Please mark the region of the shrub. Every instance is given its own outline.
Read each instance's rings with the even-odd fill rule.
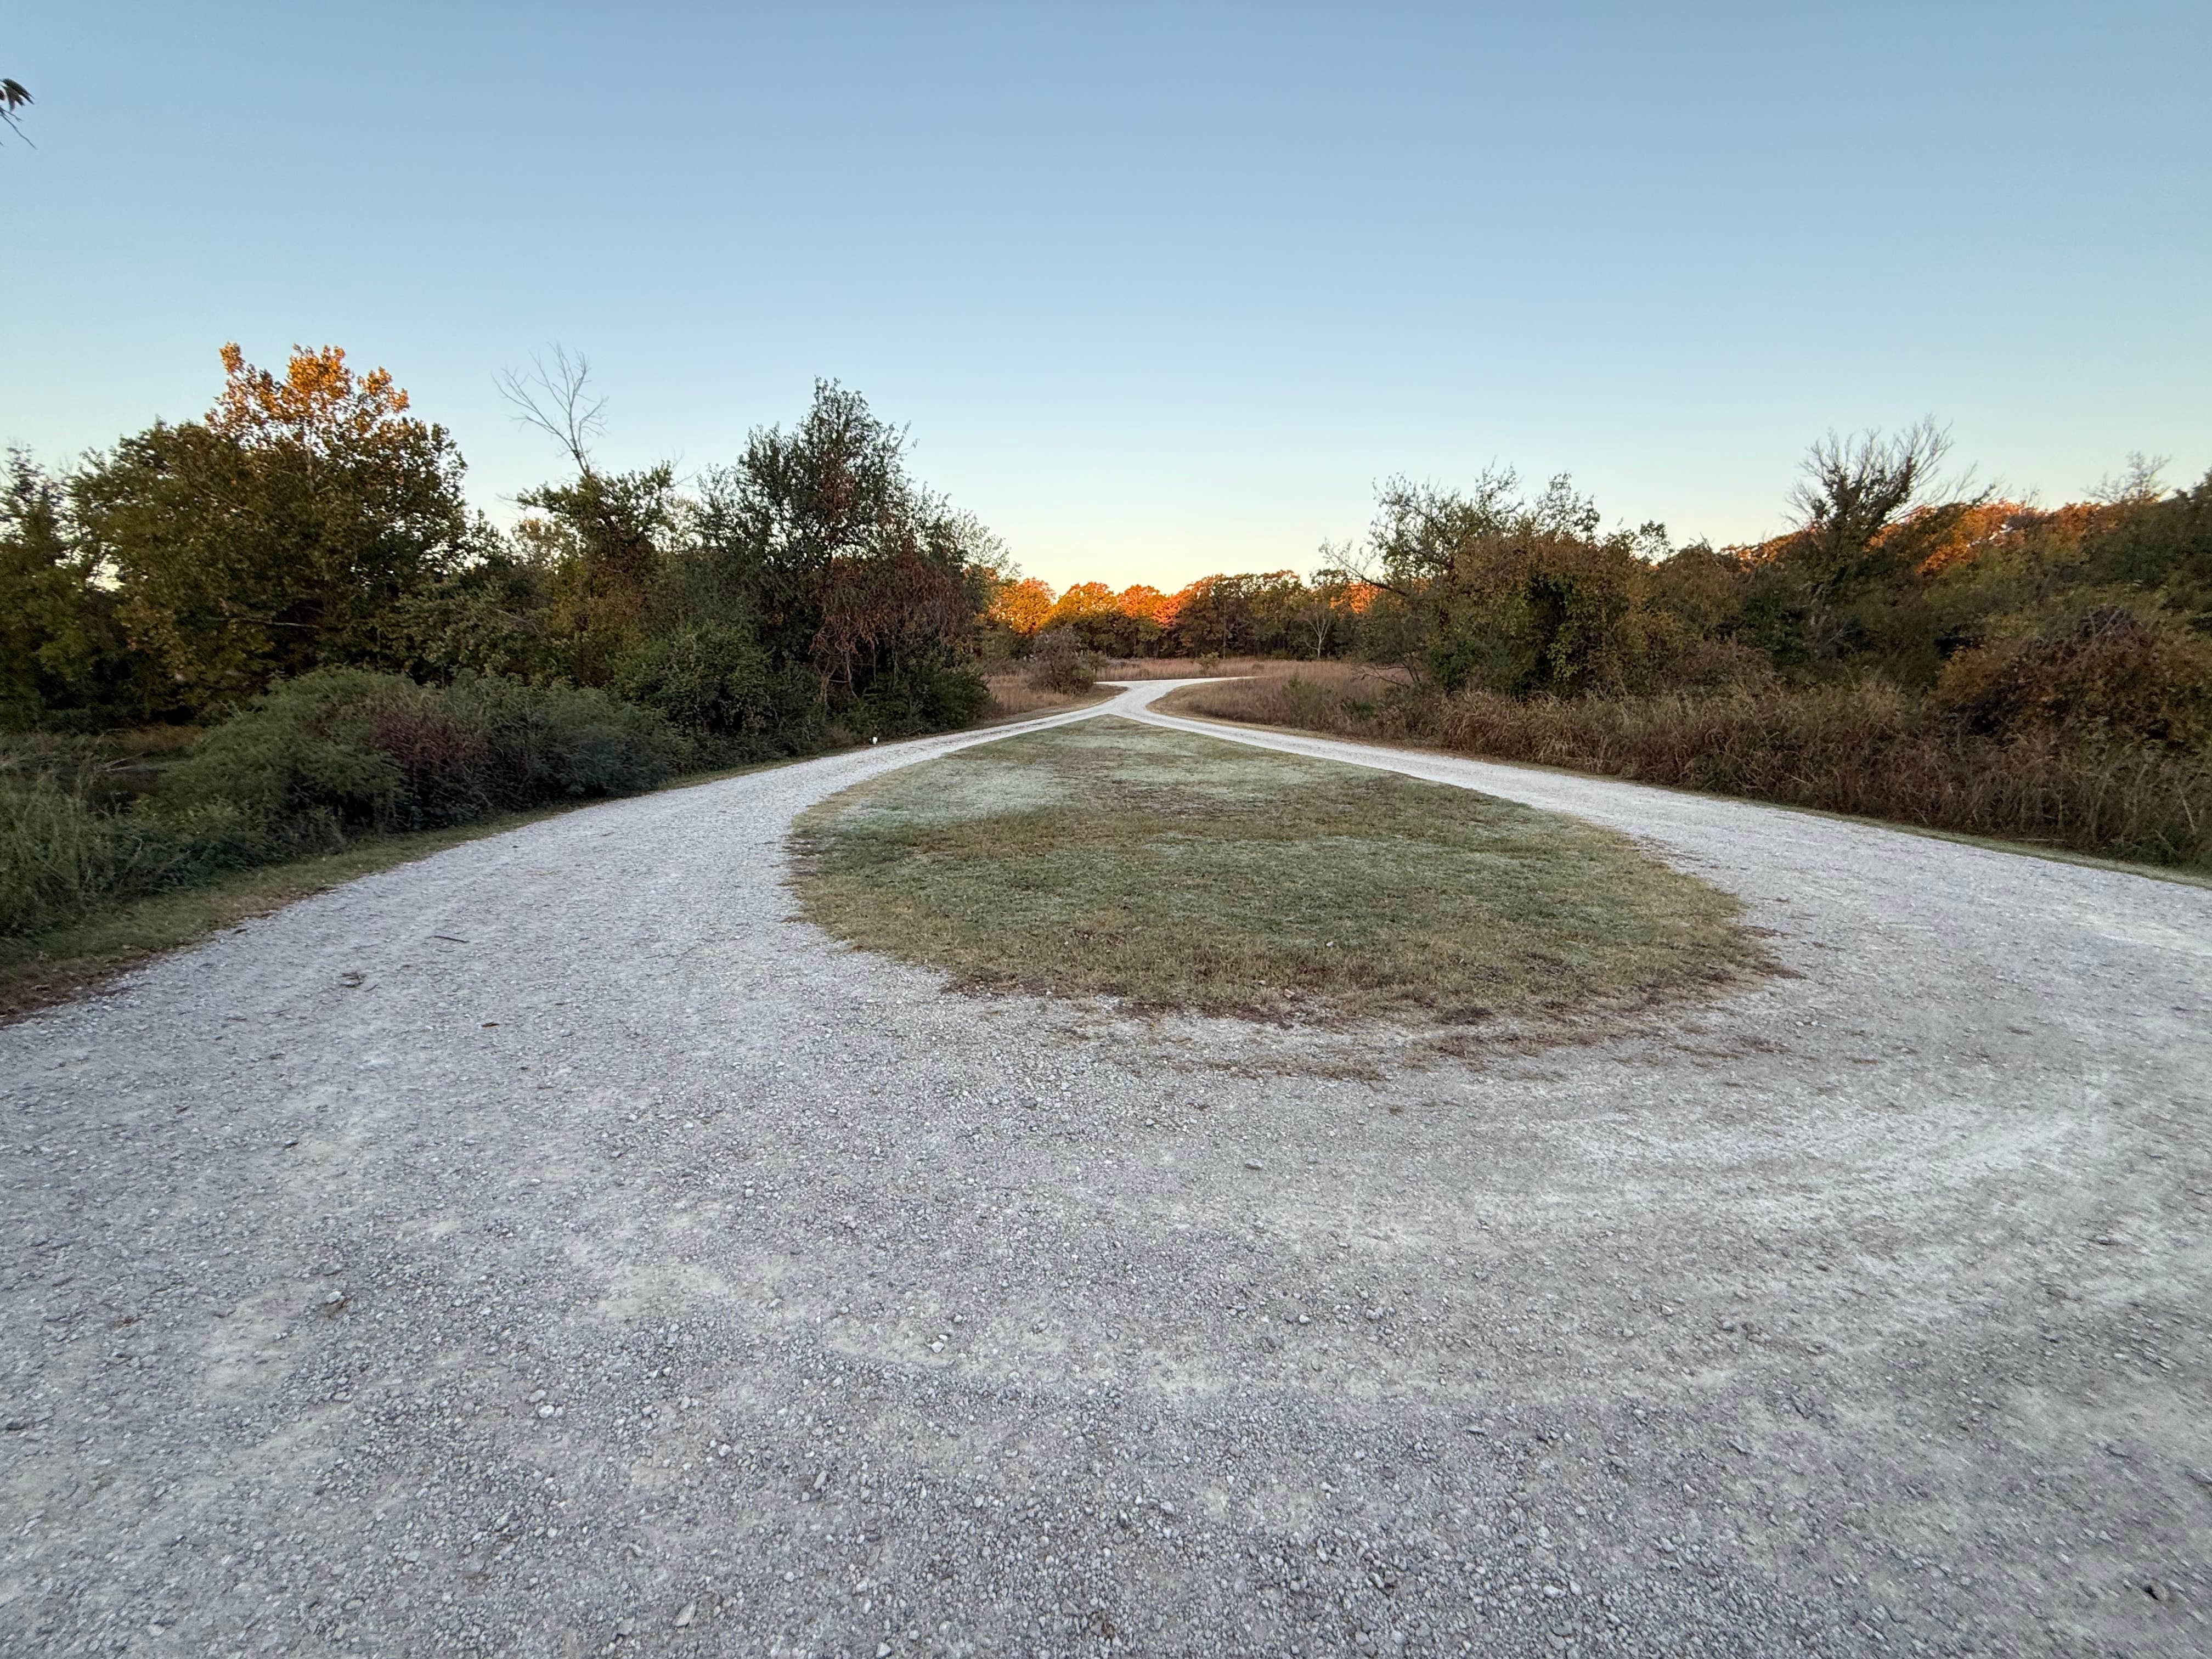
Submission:
[[[568,798],[620,793],[653,787],[672,776],[686,751],[684,741],[662,717],[593,690],[537,686],[497,677],[464,677],[448,690],[419,686],[402,677],[331,669],[281,684],[208,735],[194,755],[176,770],[161,804],[182,808],[228,801],[283,839],[325,823],[392,831],[463,823],[494,812]]]
[[[990,701],[990,690],[982,674],[972,668],[951,668],[942,672],[933,679],[927,706],[933,726],[953,730],[969,726],[981,719]]]
[[[1084,648],[1073,629],[1060,627],[1039,633],[1024,678],[1032,690],[1077,694],[1091,689],[1096,684],[1102,660]]]
[[[967,666],[904,665],[878,674],[858,702],[842,711],[852,730],[863,736],[902,736],[973,725],[990,700],[990,687],[975,670]]]
[[[2212,747],[2212,643],[2164,619],[2145,620],[2121,605],[2099,605],[2028,638],[2004,641],[1961,653],[1945,664],[1935,700],[1979,734],[2007,737],[2047,726],[2079,737],[2142,740],[2177,750]]]
[[[8,759],[12,775],[0,775],[0,935],[24,937],[64,926],[100,907],[268,861],[339,848],[352,830],[404,830],[464,823],[502,809],[648,788],[667,780],[690,755],[688,743],[660,716],[599,691],[466,676],[446,690],[362,670],[326,670],[282,683],[206,735],[159,794],[136,801],[104,787],[112,766],[81,745],[46,739]]]
[[[654,787],[672,778],[690,757],[690,746],[664,717],[598,690],[559,684],[539,686],[495,676],[462,677],[447,695],[456,708],[481,720],[489,748],[488,759],[498,806],[513,808],[569,799],[617,795]]]
[[[274,826],[319,811],[341,824],[384,824],[403,816],[407,779],[398,759],[374,747],[373,708],[389,712],[395,699],[393,678],[362,671],[333,669],[283,682],[209,732],[193,753],[172,772],[161,804],[186,809],[226,801],[255,821]]]
[[[757,735],[773,725],[777,713],[768,653],[746,629],[726,625],[687,628],[644,641],[617,663],[614,684],[627,700],[657,712],[680,727],[721,737]]]
[[[1682,641],[1658,665],[1660,683],[1672,686],[1702,690],[1742,690],[1761,691],[1774,688],[1779,681],[1766,653],[1733,640],[1692,638]]]

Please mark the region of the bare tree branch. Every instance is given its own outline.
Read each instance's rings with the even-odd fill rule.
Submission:
[[[2102,478],[2091,492],[2092,498],[2109,505],[2145,505],[2158,501],[2165,494],[2161,476],[2172,458],[2163,455],[2149,455],[2138,450],[2130,453],[2120,473]]]
[[[1317,551],[1322,562],[1313,576],[1314,581],[1334,580],[1351,586],[1364,586],[1407,598],[1410,589],[1393,580],[1388,562],[1379,552],[1349,538],[1340,544],[1324,539]]]
[[[548,434],[568,453],[581,475],[593,472],[590,457],[591,442],[604,432],[605,398],[589,396],[589,361],[580,353],[572,356],[558,343],[552,348],[550,365],[543,357],[533,356],[532,374],[526,376],[511,370],[501,373],[497,382],[501,396],[518,411],[514,418]]]
[[[1805,528],[1840,551],[1854,551],[1867,545],[1889,524],[1916,507],[1966,494],[1970,479],[1942,477],[1938,473],[1952,447],[1950,434],[1930,416],[1887,439],[1872,428],[1847,440],[1832,432],[1812,446],[1801,468],[1804,476],[1788,497]]]

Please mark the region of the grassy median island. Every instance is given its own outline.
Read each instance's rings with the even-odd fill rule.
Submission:
[[[1266,1018],[1413,1015],[1457,1024],[1638,1002],[1735,977],[1762,960],[1735,924],[1736,900],[1646,855],[1620,835],[1464,790],[1108,717],[974,748],[870,781],[817,806],[794,827],[802,909],[810,921],[860,947],[945,970],[961,988],[1117,996],[1143,1006]]]

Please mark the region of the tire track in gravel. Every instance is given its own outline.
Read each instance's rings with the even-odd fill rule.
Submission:
[[[1071,716],[829,758],[568,814],[349,884],[146,969],[109,995],[0,1030],[7,1274],[0,1281],[0,1652],[578,1653],[2200,1653],[2212,1461],[2205,1329],[2212,893],[1750,805],[1151,714],[1158,682]],[[853,954],[790,917],[782,839],[798,811],[857,781],[975,742],[1109,712],[1459,783],[1626,829],[1743,897],[1796,977],[1586,1047],[1443,1057],[1410,1037],[1317,1036],[943,994],[933,975]]]

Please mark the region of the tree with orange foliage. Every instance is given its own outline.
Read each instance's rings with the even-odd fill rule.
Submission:
[[[1155,588],[1134,586],[1117,594],[1103,582],[1091,581],[1073,586],[1060,597],[1046,623],[1048,629],[1067,629],[1085,648],[1116,656],[1130,656],[1147,649],[1160,638],[1163,629],[1155,617],[1171,603]]]
[[[283,378],[246,362],[240,346],[232,342],[221,349],[227,382],[205,421],[211,430],[249,445],[289,442],[307,455],[335,453],[354,447],[388,445],[400,434],[394,419],[410,409],[409,395],[397,386],[388,371],[380,368],[358,376],[346,366],[343,349],[330,345],[315,349],[295,346]]]
[[[472,527],[462,491],[463,462],[444,430],[411,416],[407,396],[382,368],[357,375],[337,348],[295,349],[282,376],[251,366],[235,344],[224,347],[225,386],[203,421],[155,426],[95,458],[71,486],[76,514],[99,560],[116,576],[123,621],[136,647],[156,658],[187,709],[260,690],[273,678],[331,664],[397,667],[406,653],[392,623],[396,606],[467,557]]]
[[[1076,584],[1060,593],[1045,623],[1048,629],[1121,614],[1114,592],[1103,582],[1089,581]]]
[[[1102,582],[1090,581],[1073,585],[1060,593],[1043,623],[1046,629],[1072,628],[1090,644],[1093,643],[1086,635],[1095,629],[1111,629],[1121,617],[1113,591]]]
[[[1148,653],[1174,625],[1177,616],[1177,600],[1152,586],[1139,584],[1123,590],[1115,601],[1123,615],[1136,623],[1137,648]]]
[[[1126,588],[1115,597],[1115,604],[1123,614],[1162,624],[1170,618],[1166,613],[1171,611],[1172,602],[1170,597],[1154,586],[1140,584]]]
[[[1041,580],[1034,577],[1000,582],[985,612],[987,621],[1000,624],[1021,639],[1030,639],[1044,626],[1054,604],[1054,589]]]

